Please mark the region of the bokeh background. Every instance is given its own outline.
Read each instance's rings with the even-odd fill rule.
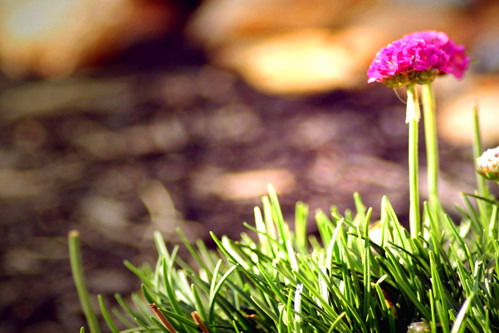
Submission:
[[[479,101],[484,144],[487,148],[499,145],[499,2],[495,0],[147,0],[0,0],[0,233],[1,237],[0,332],[77,332],[84,320],[70,274],[66,237],[69,230],[76,229],[81,233],[85,266],[90,293],[101,294],[112,304],[112,293],[137,291],[140,282],[121,264],[125,258],[136,264],[156,262],[151,233],[159,229],[171,245],[180,242],[175,230],[180,226],[190,239],[204,238],[210,246],[208,231],[238,237],[244,221],[252,222],[253,207],[259,204],[269,182],[276,186],[286,218],[292,222],[295,201],[306,201],[312,211],[337,205],[342,211],[353,207],[352,193],[358,191],[377,216],[381,197],[387,195],[403,221],[407,215],[406,132],[404,106],[395,92],[379,84],[367,85],[365,73],[376,52],[387,43],[415,30],[434,29],[446,31],[457,43],[466,45],[474,61],[463,81],[440,77],[436,85],[442,171],[440,189],[444,206],[457,216],[454,204],[460,201],[459,193],[473,191],[474,175],[470,146],[472,108]],[[425,167],[421,159],[421,180],[424,185]]]

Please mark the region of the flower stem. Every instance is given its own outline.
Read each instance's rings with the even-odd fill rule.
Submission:
[[[482,152],[482,146],[480,129],[479,116],[479,109],[478,102],[476,102],[473,109],[473,119],[474,131],[473,152],[473,156],[475,167],[475,171],[477,171],[477,167],[476,160],[481,156]],[[476,178],[478,194],[483,197],[490,198],[490,193],[486,181],[484,177],[480,176],[478,172],[476,172]]]
[[[70,259],[72,273],[75,285],[82,305],[89,329],[91,333],[101,333],[98,322],[86,285],[83,270],[79,237],[79,232],[75,230],[70,231],[68,236]]]
[[[430,82],[422,85],[422,98],[424,121],[425,141],[426,145],[427,163],[428,198],[430,211],[434,219],[438,222],[439,218],[439,213],[438,185],[439,163],[438,143],[436,123],[435,104],[433,90]]]
[[[480,129],[479,114],[479,109],[478,102],[475,103],[473,110],[474,137],[473,144],[473,159],[474,161],[477,186],[477,192],[479,196],[489,199],[490,197],[490,190],[484,177],[479,175],[477,167],[477,159],[481,156],[482,152],[482,146]],[[480,216],[485,217],[484,221],[488,219],[490,215],[490,211],[489,207],[486,203],[481,200],[477,200],[478,208],[480,212]]]
[[[418,115],[420,114],[419,106],[419,102],[417,94],[417,90],[415,84],[411,84],[407,86],[407,108],[406,112],[407,116],[406,121],[409,125],[409,140],[408,155],[409,177],[409,190],[410,200],[409,223],[411,237],[416,238],[419,234],[421,229],[420,222],[420,213],[418,179],[418,131],[419,119]]]

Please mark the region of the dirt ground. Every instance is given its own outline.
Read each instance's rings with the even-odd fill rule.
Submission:
[[[0,76],[0,90],[9,103],[0,113],[0,222],[2,271],[0,289],[1,332],[76,332],[84,321],[70,273],[66,237],[70,230],[77,229],[81,232],[85,268],[90,292],[103,295],[110,301],[114,292],[126,294],[139,288],[139,280],[121,264],[125,258],[136,264],[156,262],[152,232],[159,229],[172,244],[179,243],[174,228],[181,227],[190,239],[203,238],[211,245],[207,231],[236,237],[243,230],[242,221],[252,222],[253,207],[259,204],[268,182],[276,186],[287,220],[292,221],[294,203],[300,200],[309,204],[312,212],[335,205],[342,210],[353,207],[352,192],[359,191],[366,205],[374,207],[374,216],[378,216],[381,197],[387,195],[403,221],[408,214],[406,161],[407,130],[404,121],[404,106],[391,90],[379,85],[352,90],[338,90],[307,97],[276,97],[257,92],[232,73],[211,66],[199,50],[189,45],[177,34],[136,46],[103,67],[83,70],[63,81],[12,80]],[[471,191],[474,179],[470,148],[454,148],[442,141],[441,156],[443,204],[451,210],[461,191]]]

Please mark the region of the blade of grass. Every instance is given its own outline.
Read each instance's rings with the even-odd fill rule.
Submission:
[[[264,223],[260,208],[255,206],[254,210],[255,224],[256,231],[258,236],[259,242],[263,252],[264,253],[268,255],[273,254],[273,249],[270,245],[269,242],[269,238],[273,239],[271,235],[267,233],[266,226],[266,224]]]
[[[174,264],[178,251],[179,247],[175,246],[172,252],[171,257],[169,261],[165,258],[163,258],[162,271],[163,269],[163,282],[168,299],[171,306],[174,311],[177,315],[181,317],[185,317],[186,315],[182,310],[179,304],[175,290],[173,282],[173,268]],[[190,332],[190,329],[181,324],[183,328],[182,331]]]
[[[306,253],[307,247],[307,219],[309,211],[309,206],[301,202],[297,202],[295,210],[295,237],[298,247],[303,254]]]
[[[122,307],[121,310],[117,308],[112,308],[111,311],[114,316],[126,327],[134,327],[135,323],[125,316],[121,311],[123,311]]]
[[[115,294],[114,296],[116,300],[122,309],[127,313],[129,317],[135,321],[136,321],[136,318],[140,319],[143,322],[145,322],[145,319],[140,317],[140,315],[132,310],[132,309],[120,294]]]
[[[418,296],[413,292],[414,288],[407,281],[411,281],[410,277],[403,273],[403,270],[398,260],[390,251],[386,252],[388,260],[381,260],[378,256],[374,259],[383,267],[387,274],[391,277],[395,284],[406,298],[409,304],[413,304],[417,310],[421,313],[424,318],[431,318],[430,313],[425,305],[421,301]]]
[[[406,121],[409,125],[409,145],[408,154],[409,176],[409,197],[410,208],[409,215],[410,233],[412,238],[415,238],[419,236],[421,230],[419,198],[418,167],[418,146],[419,110],[419,102],[416,85],[412,83],[407,86],[407,116]]]
[[[68,237],[70,260],[73,278],[81,304],[89,327],[90,333],[101,333],[96,315],[90,297],[86,284],[83,269],[82,257],[81,252],[79,232],[75,230],[69,231]]]
[[[337,316],[335,320],[331,325],[330,329],[329,329],[328,333],[333,333],[336,328],[336,327],[341,321],[346,314],[347,313],[343,312]]]
[[[436,261],[434,252],[430,250],[430,252],[431,279],[434,293],[436,310],[438,315],[439,320],[441,324],[442,330],[445,333],[449,333],[449,326],[450,322],[448,313],[447,300],[443,285],[441,280]]]
[[[274,188],[269,184],[267,188],[269,195],[270,202],[273,221],[275,222],[278,228],[279,232],[279,237],[284,245],[289,235],[289,230],[287,230],[287,225],[284,220],[277,195]]]
[[[298,333],[302,332],[301,323],[301,319],[300,315],[301,311],[301,294],[303,290],[303,285],[299,283],[296,287],[294,298],[294,307],[293,309],[295,314],[294,317],[294,329],[293,333]]]
[[[98,296],[98,300],[102,315],[111,332],[114,333],[119,333],[119,331],[113,321],[104,303],[104,301],[102,295],[99,294]]]
[[[363,275],[364,303],[364,307],[363,314],[365,317],[368,315],[369,309],[371,305],[371,269],[372,265],[371,260],[372,255],[371,251],[369,233],[369,223],[370,217],[372,213],[372,209],[370,208],[367,213],[364,217],[364,233],[365,237],[363,241],[364,245],[363,258]]]
[[[200,257],[198,253],[191,244],[191,243],[187,238],[180,228],[178,228],[177,231],[183,243],[192,257],[193,257],[200,266],[202,268],[203,268],[208,275],[211,280],[212,277],[210,271],[211,273],[211,271],[204,260]]]
[[[194,297],[196,308],[200,316],[203,320],[203,321],[207,322],[209,317],[207,315],[206,310],[199,294],[198,287],[195,283],[191,284],[192,293]]]
[[[476,102],[473,109],[473,121],[474,129],[473,152],[473,162],[474,160],[475,171],[477,170],[476,161],[481,156],[482,152],[482,145],[480,129],[479,114],[479,109],[478,102]],[[486,198],[490,198],[490,191],[488,187],[485,179],[476,172],[475,174],[478,192],[478,195]],[[483,211],[484,208],[482,204],[482,213],[487,213]]]
[[[463,333],[466,328],[465,322],[464,320],[467,313],[469,307],[475,295],[475,294],[472,293],[466,300],[461,307],[455,320],[452,329],[450,333]]]
[[[159,328],[164,332],[168,333],[168,332],[172,333],[176,333],[175,329],[170,322],[159,309],[155,304],[150,304],[149,306],[158,319],[151,317],[151,319],[156,325]]]
[[[209,322],[213,322],[213,317],[214,313],[213,312],[215,305],[217,296],[219,291],[223,284],[234,270],[237,269],[237,266],[232,266],[232,267],[227,270],[227,271],[217,283],[215,284],[217,274],[213,274],[212,288],[210,291],[209,309],[208,314]]]

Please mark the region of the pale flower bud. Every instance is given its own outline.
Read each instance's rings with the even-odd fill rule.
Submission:
[[[477,160],[477,172],[486,178],[495,181],[499,181],[499,146],[493,149],[489,149],[482,154]]]
[[[424,320],[420,322],[415,322],[411,323],[408,327],[407,333],[427,333],[431,331],[431,328],[429,324],[426,320]]]

